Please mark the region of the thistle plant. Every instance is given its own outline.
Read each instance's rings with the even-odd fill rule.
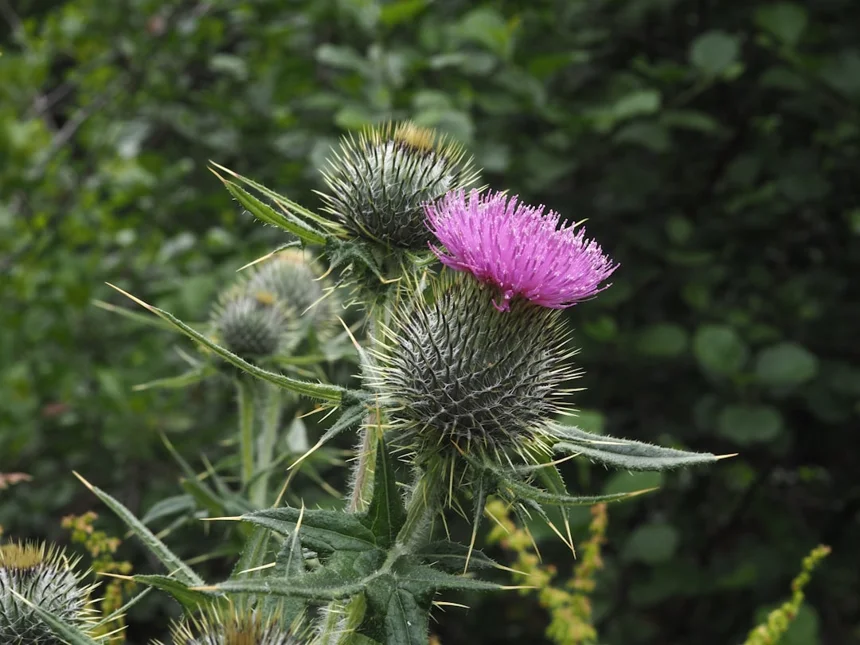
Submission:
[[[489,573],[500,566],[480,551],[479,528],[488,496],[493,495],[523,517],[542,517],[573,550],[567,507],[624,500],[635,494],[579,495],[568,493],[558,465],[576,457],[627,470],[661,470],[715,462],[721,457],[584,432],[559,417],[572,413],[571,382],[581,375],[563,310],[600,294],[618,267],[579,224],[564,224],[560,215],[498,192],[466,191],[478,179],[464,150],[430,131],[405,124],[372,129],[344,140],[321,178],[326,186],[319,210],[312,210],[219,165],[213,170],[240,205],[264,223],[282,228],[303,246],[323,255],[339,291],[347,287],[364,314],[366,336],[346,330],[360,367],[360,386],[352,389],[292,368],[308,365],[292,340],[295,313],[330,291],[294,290],[275,276],[292,267],[293,254],[271,257],[224,295],[209,329],[198,329],[126,293],[136,302],[203,347],[211,360],[227,364],[240,386],[239,491],[217,482],[223,496],[242,495],[232,506],[214,504],[205,490],[193,489],[212,508],[225,508],[224,522],[241,522],[244,548],[229,578],[208,584],[112,496],[83,480],[93,493],[116,512],[163,563],[169,575],[133,576],[136,581],[168,592],[192,615],[216,611],[237,601],[259,613],[265,635],[284,634],[302,617],[320,645],[427,643],[430,614],[440,595],[458,590],[501,591]],[[271,473],[278,413],[258,432],[254,420],[257,392],[315,400],[317,411],[328,411],[328,428],[309,451],[291,464],[280,490],[285,490],[295,471],[337,434],[354,434],[356,447],[350,491],[341,511],[290,506],[259,488],[260,472]],[[212,621],[207,618],[174,634],[179,643],[224,643]],[[468,545],[439,534],[454,511],[472,524]],[[559,507],[564,526],[553,524],[545,508]],[[269,642],[256,632],[246,642]]]
[[[93,587],[85,583],[86,572],[78,570],[79,558],[70,557],[56,547],[32,543],[12,542],[0,545],[0,642],[12,645],[61,645],[66,642],[57,633],[51,623],[52,619],[61,621],[82,630],[94,627],[93,613],[90,604]]]

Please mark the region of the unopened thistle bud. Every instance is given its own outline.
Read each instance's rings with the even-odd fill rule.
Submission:
[[[65,641],[56,636],[52,629],[39,617],[31,605],[41,608],[66,623],[83,629],[92,624],[93,612],[89,609],[90,595],[94,587],[83,583],[84,574],[76,570],[79,559],[68,557],[61,551],[43,544],[7,543],[0,546],[0,643],[12,645],[62,645]]]
[[[471,186],[478,177],[470,159],[461,147],[430,130],[406,123],[367,130],[356,138],[345,138],[339,150],[330,161],[324,175],[329,192],[322,194],[329,213],[354,235],[387,246],[410,250],[426,250],[431,236],[426,225],[422,204],[439,198],[450,190]]]
[[[234,286],[222,295],[213,313],[213,328],[217,341],[234,354],[247,359],[257,359],[275,356],[288,350],[295,341],[295,312],[280,302],[277,298],[262,294],[254,294],[248,291],[244,283]]]
[[[172,638],[173,645],[303,645],[309,643],[309,639],[293,626],[281,626],[273,620],[266,620],[256,611],[250,610],[244,613],[223,610],[213,611],[199,619],[185,621],[173,629]]]
[[[494,305],[495,290],[474,280],[470,276],[445,274],[433,292],[397,312],[378,357],[379,363],[369,379],[388,403],[390,417],[406,444],[415,448],[418,459],[445,451],[502,454],[518,453],[524,460],[544,448],[544,425],[560,411],[567,392],[562,385],[578,375],[567,361],[573,353],[568,345],[568,335],[559,312],[521,300],[511,303],[508,311],[502,312]]]
[[[332,318],[331,299],[324,291],[325,283],[319,279],[323,273],[316,264],[307,260],[301,251],[291,249],[280,252],[260,264],[253,275],[248,281],[246,292],[256,298],[276,300],[293,309],[301,320],[309,324],[328,321]]]

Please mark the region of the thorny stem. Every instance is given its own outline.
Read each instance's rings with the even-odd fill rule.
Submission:
[[[444,480],[440,478],[438,469],[423,471],[418,478],[412,492],[407,508],[407,513],[405,521],[397,537],[397,543],[401,551],[405,551],[414,546],[425,537],[428,531],[427,526],[439,508],[439,501],[445,486]]]

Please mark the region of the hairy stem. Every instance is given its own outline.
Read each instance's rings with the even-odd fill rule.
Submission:
[[[268,491],[271,472],[270,467],[273,461],[283,409],[283,395],[280,389],[270,384],[260,383],[258,391],[262,400],[262,420],[260,437],[258,443],[258,449],[256,470],[259,474],[251,489],[250,499],[256,508],[264,508],[268,503]]]
[[[400,552],[405,552],[422,542],[427,541],[429,530],[428,526],[435,514],[439,511],[440,503],[445,486],[444,478],[439,477],[439,470],[433,469],[421,472],[415,484],[407,508],[406,520],[397,537],[397,542]]]
[[[241,472],[241,483],[246,487],[254,474],[254,449],[253,445],[254,435],[255,402],[254,389],[252,382],[240,376],[236,381],[237,394],[239,405],[239,437]]]

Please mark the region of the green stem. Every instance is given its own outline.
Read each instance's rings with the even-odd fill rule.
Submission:
[[[236,381],[237,394],[239,405],[239,437],[241,472],[241,482],[245,487],[254,475],[254,450],[253,446],[254,432],[255,400],[253,383],[243,377],[239,377]]]
[[[366,510],[366,503],[370,498],[373,485],[373,472],[375,464],[375,440],[383,425],[383,418],[381,410],[375,410],[369,413],[364,427],[361,431],[362,436],[358,451],[356,463],[353,473],[353,483],[346,511],[354,513]],[[371,346],[376,343],[376,337],[382,325],[388,323],[388,310],[379,304],[374,310],[368,321],[369,336]],[[366,359],[367,354],[363,353],[362,367],[367,370]]]
[[[439,473],[436,469],[422,472],[413,489],[407,508],[407,515],[404,523],[397,537],[397,544],[400,552],[405,552],[428,538],[428,525],[440,508],[440,504],[445,486],[444,478],[439,477]]]
[[[262,424],[258,447],[256,472],[260,474],[251,487],[250,500],[255,507],[264,508],[268,503],[268,491],[271,472],[270,468],[273,461],[283,409],[283,400],[281,390],[269,384],[259,384],[260,394],[263,399]]]

